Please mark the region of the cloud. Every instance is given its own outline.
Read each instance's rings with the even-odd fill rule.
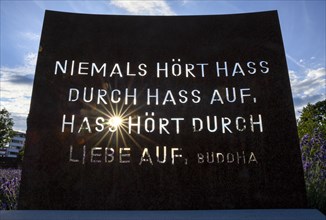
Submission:
[[[164,0],[148,1],[130,1],[112,0],[110,1],[111,5],[112,5],[125,10],[130,13],[134,15],[175,15],[175,14],[168,4]]]
[[[1,80],[2,83],[6,82],[7,83],[14,83],[31,85],[33,81],[34,75],[37,56],[35,53],[29,53],[25,55],[24,60],[24,64],[20,66],[14,67],[7,67],[1,66],[0,70]],[[3,90],[3,89],[4,88],[0,89]]]
[[[36,34],[37,33],[28,32],[24,32],[20,34],[22,35],[22,37],[27,40],[35,41],[39,41],[40,39],[40,35]]]
[[[294,71],[289,71],[294,103],[296,111],[297,116],[298,116],[303,107],[310,103],[315,103],[322,100],[326,99],[326,75],[325,68],[320,68],[316,69],[310,69],[306,70],[304,74],[299,74]]]
[[[303,95],[305,96],[314,94],[319,93],[325,89],[326,78],[325,77],[325,68],[318,68],[320,69],[307,70],[304,76],[298,77],[298,76],[294,71],[290,72],[291,81],[292,89],[294,94]]]
[[[29,53],[25,55],[24,60],[25,65],[29,66],[34,68],[36,64],[37,58],[37,54],[35,53]]]
[[[26,119],[29,111],[30,103],[30,99],[32,91],[32,86],[34,75],[36,63],[36,59],[37,55],[34,53],[27,53],[25,56],[23,65],[14,67],[8,67],[2,66],[0,67],[1,85],[1,98],[0,96],[1,104],[1,108],[5,107],[11,114],[15,124],[14,127],[15,130],[26,131]]]
[[[26,132],[26,130],[27,116],[24,114],[20,114],[14,113],[16,114],[12,114],[11,117],[13,118],[14,124],[14,129],[15,131]]]
[[[299,67],[302,68],[306,68],[304,64],[303,66],[303,62],[302,58],[299,62],[289,54],[286,54],[287,61],[288,59],[290,61]]]
[[[33,79],[34,75],[30,74],[23,76],[18,75],[10,76],[9,81],[12,83],[21,84],[25,84],[29,85],[33,83]]]
[[[297,108],[298,111],[302,111],[300,110],[309,103],[314,103],[324,99],[326,97],[322,94],[315,94],[317,95],[305,96],[307,97],[294,96],[294,103],[296,104]]]

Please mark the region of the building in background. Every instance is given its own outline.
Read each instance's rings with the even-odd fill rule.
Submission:
[[[26,134],[22,132],[17,132],[16,130],[15,134],[16,133],[14,137],[12,139],[4,148],[0,148],[0,167],[18,168],[21,166],[22,158],[19,154],[21,150],[23,150],[25,144]]]
[[[18,158],[19,154],[19,153],[23,148],[25,143],[26,135],[25,133],[16,131],[16,135],[12,138],[11,142],[9,142],[5,148],[0,149],[0,157],[17,158]]]

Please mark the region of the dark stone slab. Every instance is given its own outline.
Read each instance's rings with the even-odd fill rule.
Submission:
[[[233,15],[199,16],[120,16],[75,14],[47,11],[44,20],[29,117],[19,205],[20,209],[146,210],[199,209],[305,208],[305,194],[302,167],[289,80],[277,11]],[[113,116],[122,116],[122,125],[116,127]]]

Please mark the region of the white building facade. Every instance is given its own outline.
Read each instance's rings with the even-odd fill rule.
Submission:
[[[0,149],[0,157],[4,157],[17,158],[19,154],[19,153],[23,148],[25,143],[26,135],[25,133],[16,131],[16,135],[12,138],[11,142],[9,142],[5,148]]]

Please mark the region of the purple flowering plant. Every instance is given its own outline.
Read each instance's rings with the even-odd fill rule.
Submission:
[[[322,133],[316,128],[311,135],[307,134],[301,138],[300,146],[302,154],[302,160],[305,180],[307,192],[309,206],[314,208],[318,208],[322,211],[326,211],[326,140]]]
[[[0,210],[13,210],[17,209],[17,202],[18,198],[19,190],[21,175],[21,170],[19,169],[6,169],[0,168]]]

